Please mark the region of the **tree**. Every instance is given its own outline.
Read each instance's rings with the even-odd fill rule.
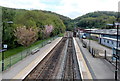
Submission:
[[[34,27],[35,28],[30,27],[32,28],[28,27],[30,28],[26,28],[26,26],[20,26],[22,27],[17,27],[14,31],[15,33],[14,34],[17,39],[17,42],[22,45],[26,47],[30,45],[36,41],[38,37],[38,29]]]
[[[106,26],[106,24],[111,23],[113,23],[113,21],[116,21],[116,17],[117,13],[115,12],[111,12],[107,11],[109,12],[105,11],[99,11],[95,12],[89,13],[88,14],[81,16],[73,20],[76,22],[77,22],[77,26],[80,27],[85,28],[89,27],[89,28],[93,27],[98,28],[105,28]],[[89,21],[89,25],[88,23]]]
[[[22,30],[19,27],[23,28],[24,25],[26,27],[26,31],[32,28],[34,29],[35,28],[39,29],[38,34],[37,32],[38,38],[37,40],[42,40],[40,39],[48,38],[50,36],[54,36],[59,34],[65,32],[66,27],[64,26],[67,25],[68,25],[70,21],[70,18],[68,18],[64,16],[54,13],[45,11],[45,12],[41,10],[32,10],[18,9],[10,8],[2,7],[2,17],[3,25],[5,30],[4,33],[4,37],[2,38],[2,42],[8,45],[8,49],[14,48],[16,47],[20,47],[18,46],[22,43],[19,42],[18,44],[18,39],[20,42],[19,35],[18,38],[16,32],[19,32],[16,30]],[[53,27],[52,32],[47,31],[46,30],[45,25],[52,25]],[[15,23],[11,24],[5,23],[9,21],[13,21]],[[21,36],[22,39],[21,40],[21,42],[23,38],[25,38]],[[24,32],[26,33],[28,32]],[[47,34],[45,33],[47,32]],[[16,37],[15,35],[16,33]],[[49,27],[48,28],[49,30]],[[23,43],[22,44],[23,46]]]
[[[49,37],[50,35],[53,30],[53,26],[51,25],[45,25],[44,35],[45,33],[46,37]]]

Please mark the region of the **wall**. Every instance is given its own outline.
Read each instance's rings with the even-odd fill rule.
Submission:
[[[116,41],[106,39],[102,38],[101,39],[101,44],[102,44],[106,46],[111,47],[111,48],[116,47]]]

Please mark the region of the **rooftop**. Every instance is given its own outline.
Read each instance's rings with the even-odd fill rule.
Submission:
[[[120,23],[113,23],[117,26],[118,25],[120,25]],[[113,26],[113,24],[112,24],[108,24],[106,25]]]
[[[117,29],[100,29],[96,30],[92,30],[91,33],[97,33],[104,34],[108,34],[117,35]],[[118,33],[120,36],[120,30],[119,28]]]

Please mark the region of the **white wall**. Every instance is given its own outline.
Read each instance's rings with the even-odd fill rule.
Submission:
[[[110,48],[116,47],[116,44],[117,42],[113,40],[106,39],[102,38],[101,40],[101,44],[106,45],[104,46],[112,47]],[[108,42],[109,40],[109,44]]]

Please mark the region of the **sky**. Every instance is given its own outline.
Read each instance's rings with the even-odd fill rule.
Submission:
[[[8,7],[13,8],[26,9],[30,9],[28,10],[32,9],[45,10],[55,12],[62,15],[69,17],[72,19],[77,18],[75,17],[81,16],[87,13],[97,11],[118,11],[118,4],[119,0],[0,0],[0,6]]]

